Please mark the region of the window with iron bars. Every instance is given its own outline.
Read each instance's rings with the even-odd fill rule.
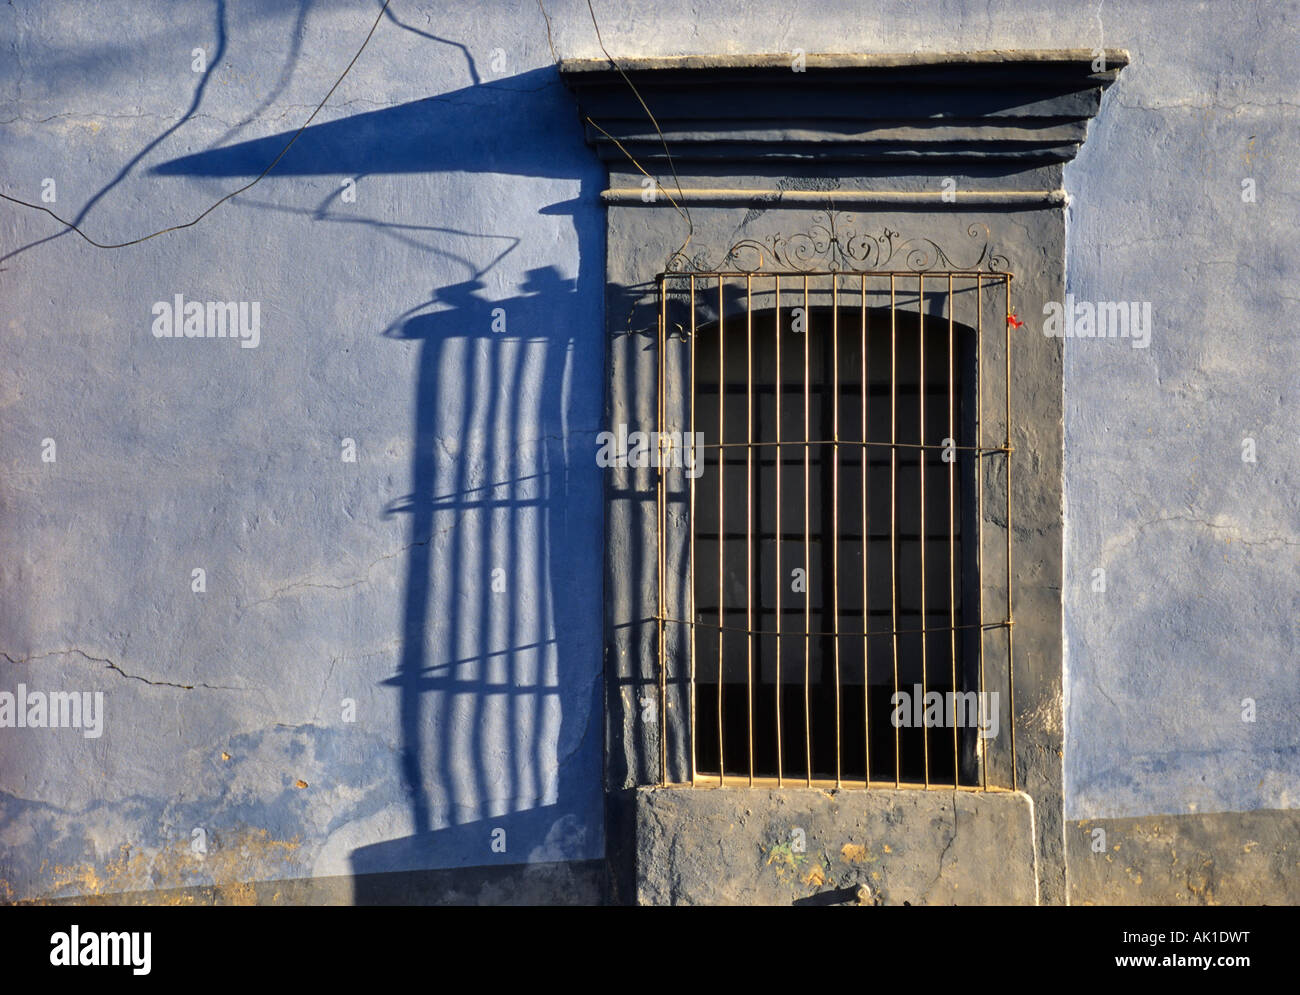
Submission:
[[[657,614],[661,782],[719,785],[931,787],[983,790],[1015,787],[1011,492],[1012,275],[1004,271],[787,272],[660,274],[658,335]]]

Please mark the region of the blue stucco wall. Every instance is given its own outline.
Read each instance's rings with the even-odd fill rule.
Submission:
[[[601,479],[593,456],[602,403],[603,178],[557,75],[536,3],[398,4],[308,132],[266,179],[192,228],[125,249],[97,250],[35,211],[0,204],[0,306],[3,310],[0,686],[105,692],[105,733],[0,728],[0,879],[13,897],[154,888],[219,880],[600,857]],[[1151,301],[1154,330],[1147,350],[1123,340],[1066,341],[1066,810],[1071,818],[1296,806],[1300,783],[1296,555],[1300,525],[1294,412],[1300,347],[1287,328],[1296,303],[1296,8],[1290,3],[742,3],[684,7],[637,1],[595,4],[606,46],[618,55],[1119,47],[1133,56],[1069,169],[1067,289],[1082,301]],[[17,3],[0,8],[0,192],[38,202],[46,177],[56,181],[55,209],[101,241],[123,241],[190,218],[262,170],[334,82],[370,27],[377,4],[206,2]],[[152,307],[179,294],[189,300],[260,302],[260,343],[154,337]],[[547,3],[560,56],[600,55],[584,0]],[[1242,462],[1244,436],[1255,440],[1256,463]]]
[[[328,107],[269,178],[195,227],[124,250],[97,250],[42,217],[8,205],[0,214],[5,322],[2,686],[105,692],[105,732],[94,740],[67,729],[0,729],[0,876],[16,896],[163,887],[213,880],[592,858],[603,854],[599,725],[601,482],[592,454],[602,395],[600,168],[583,144],[570,98],[543,58],[545,38],[510,10],[440,12],[435,25],[410,5],[385,24]],[[37,201],[44,177],[56,179],[57,204],[101,241],[121,241],[192,216],[267,164],[348,63],[379,8],[351,3],[21,4],[2,11],[4,117],[0,164],[4,193]],[[154,337],[152,306],[179,294],[190,300],[260,302],[260,342]],[[192,72],[193,48],[207,50],[207,73]],[[203,829],[208,854],[194,860],[194,830]],[[56,462],[42,463],[42,439],[56,440]],[[206,592],[192,591],[192,569],[205,570]],[[343,180],[355,179],[355,202],[342,199]]]

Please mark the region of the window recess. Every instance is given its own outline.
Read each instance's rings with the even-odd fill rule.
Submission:
[[[696,785],[1014,788],[1012,557],[1009,490],[1001,486],[1002,507],[986,507],[986,479],[1011,472],[1010,408],[1006,394],[1013,350],[1011,273],[992,270],[670,272],[659,275],[658,425],[663,454],[656,472],[659,697],[668,726],[660,740],[660,768]],[[1001,364],[997,397],[987,396],[985,366]],[[678,460],[666,451],[679,439],[696,452]]]

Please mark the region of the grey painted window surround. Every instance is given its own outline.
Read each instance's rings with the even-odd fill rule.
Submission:
[[[560,71],[576,98],[588,139],[608,167],[606,272],[607,376],[606,427],[655,425],[657,300],[654,280],[662,272],[737,268],[729,250],[739,242],[774,247],[833,219],[836,235],[819,239],[826,251],[788,257],[794,268],[945,270],[990,267],[991,258],[1014,275],[1014,305],[1025,324],[1015,329],[1011,383],[996,369],[985,373],[992,397],[1010,389],[1014,568],[1015,769],[1017,787],[1031,798],[1038,898],[1049,903],[1065,901],[1062,772],[1062,341],[1042,334],[1037,314],[1064,294],[1064,165],[1076,155],[1106,88],[1127,62],[1126,52],[1107,52],[1101,66],[1088,51],[1039,51],[895,56],[807,55],[801,65],[783,56],[721,57],[565,62]],[[609,469],[606,487],[606,758],[611,861],[633,861],[636,819],[626,814],[639,789],[688,776],[683,722],[662,722],[641,702],[658,696],[656,519],[653,469]],[[1005,522],[1006,474],[991,460],[985,483],[985,522],[990,551]],[[989,579],[1006,565],[995,561],[985,566],[986,616],[994,619],[1005,609],[1005,585]],[[850,232],[898,251],[833,260]],[[673,687],[669,710],[686,707],[683,687]],[[1006,654],[999,632],[988,645]]]

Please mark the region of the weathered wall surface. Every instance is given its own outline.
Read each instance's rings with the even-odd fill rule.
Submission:
[[[5,359],[0,376],[1,543],[0,690],[104,692],[104,732],[0,728],[0,883],[15,898],[473,865],[592,860],[602,854],[599,702],[601,479],[592,457],[602,404],[602,171],[586,148],[533,2],[476,5],[397,2],[347,80],[274,173],[194,227],[125,250],[95,250],[36,211],[0,204],[0,283]],[[1285,331],[1296,302],[1296,7],[1287,3],[772,3],[681,7],[634,0],[596,4],[605,45],[617,55],[1118,47],[1133,54],[1077,161],[1068,168],[1067,290],[1081,301],[1151,301],[1150,346],[1121,339],[1066,341],[1065,776],[1071,819],[1295,807],[1300,783],[1295,581],[1300,530],[1294,414],[1300,344]],[[333,83],[368,30],[374,10],[343,2],[18,3],[0,8],[0,192],[39,203],[45,179],[55,180],[55,209],[101,241],[122,241],[192,217],[263,169]],[[259,343],[153,337],[153,305],[186,300],[259,302]],[[560,56],[600,55],[584,0],[547,3]]]
[[[34,211],[0,207],[5,354],[0,441],[4,471],[0,690],[103,692],[103,734],[89,739],[76,729],[0,729],[0,880],[14,899],[459,866],[588,860],[603,855],[599,691],[600,475],[591,457],[601,397],[599,172],[549,58],[535,8],[395,5],[351,75],[273,174],[194,228],[123,250],[95,250]],[[5,193],[39,203],[44,177],[55,180],[56,209],[101,241],[121,241],[191,217],[262,170],[343,71],[379,10],[371,4],[197,3],[13,4],[0,11],[0,182]],[[260,303],[257,347],[226,338],[155,338],[154,303],[186,300]],[[204,49],[206,73],[192,72],[193,49]]]
[[[637,837],[635,899],[650,905],[700,904],[765,905],[834,904],[875,906],[917,904],[1034,904],[1038,897],[1032,804],[1027,795],[1009,792],[892,790],[834,792],[803,788],[772,790],[736,788],[708,789],[648,789],[635,793]]]
[[[1066,834],[1072,905],[1300,905],[1300,815],[1295,809],[1115,819],[1083,820],[1068,824]]]

